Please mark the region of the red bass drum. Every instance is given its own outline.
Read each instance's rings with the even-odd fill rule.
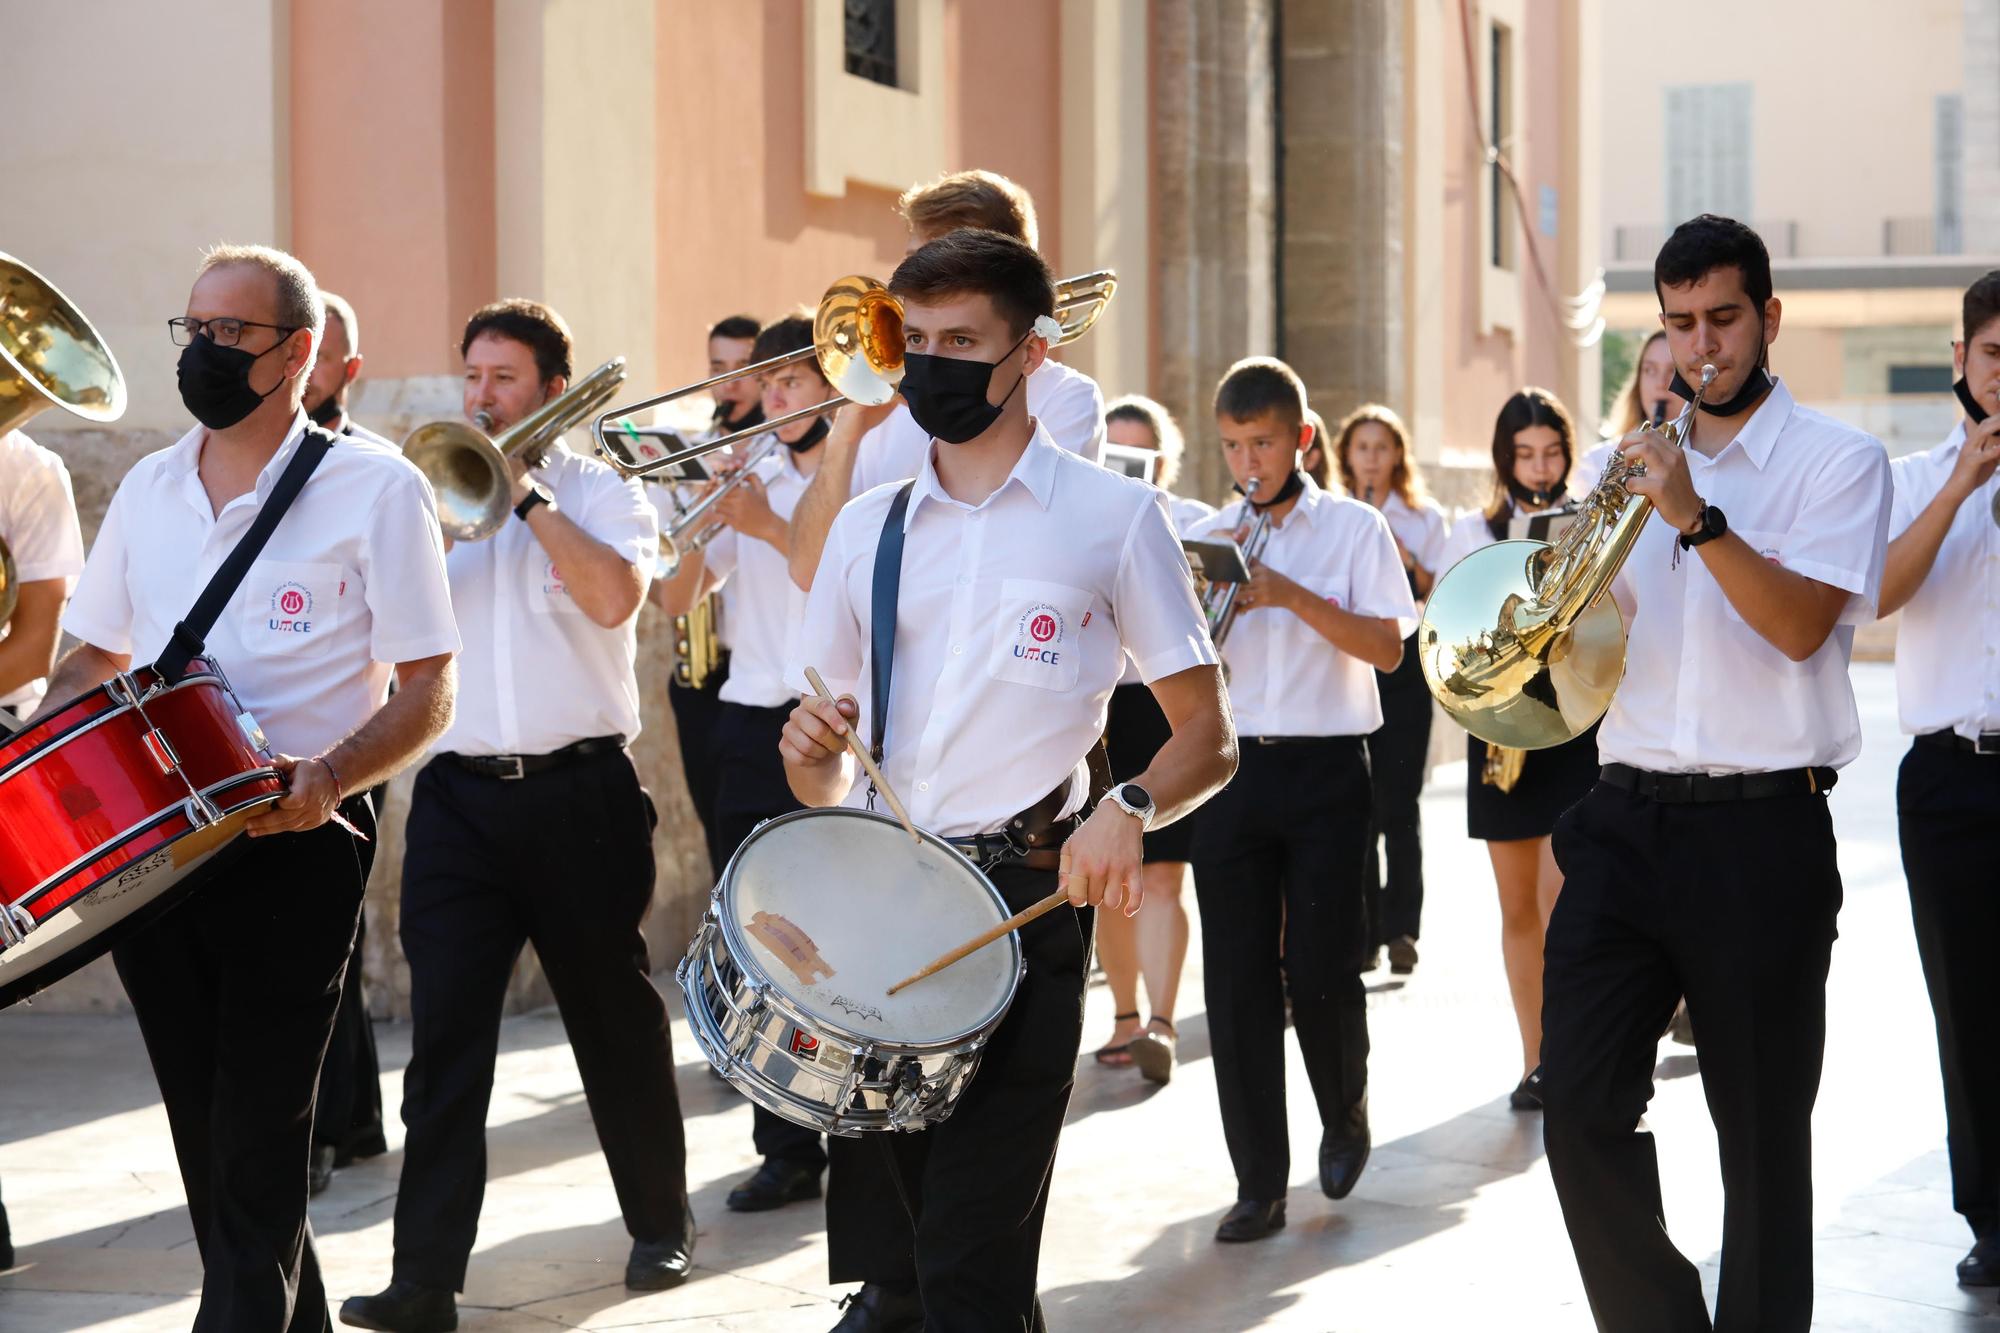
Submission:
[[[261,732],[214,663],[196,658],[178,683],[168,687],[151,668],[138,668],[70,701],[0,744],[0,1008],[30,996],[92,960],[198,887],[198,871],[242,833],[245,820],[279,800],[285,789]]]

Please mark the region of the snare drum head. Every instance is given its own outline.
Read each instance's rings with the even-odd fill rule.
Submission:
[[[731,952],[799,1008],[833,1026],[864,1038],[916,1045],[953,1042],[984,1030],[1006,1010],[1017,982],[1020,963],[1018,936],[1011,934],[892,997],[886,988],[1009,915],[990,881],[960,855],[933,840],[915,844],[897,822],[871,813],[844,808],[803,811],[768,822],[746,839],[725,872],[719,897]]]

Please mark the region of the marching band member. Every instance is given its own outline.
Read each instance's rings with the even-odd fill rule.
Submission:
[[[730,663],[728,616],[723,611],[724,593],[714,593],[708,609],[720,649],[719,659],[698,686],[681,682],[677,671],[669,677],[668,697],[676,723],[682,769],[695,810],[705,833],[713,873],[719,878],[730,849],[716,828],[715,807],[718,768],[715,733],[721,707],[720,692],[729,675]],[[717,322],[709,329],[707,343],[709,377],[741,370],[752,363],[760,322],[747,315],[732,315]],[[716,386],[711,426],[700,438],[713,439],[754,426],[764,419],[758,385],[746,378]],[[663,532],[675,520],[666,483],[650,492]],[[656,604],[664,605],[665,582],[655,583],[651,594]],[[693,605],[673,616],[694,615]]]
[[[161,1087],[205,1273],[195,1330],[316,1333],[326,1327],[326,1298],[306,1216],[313,1095],[356,931],[363,886],[353,827],[371,836],[374,819],[362,793],[414,759],[451,719],[456,636],[431,492],[420,474],[392,450],[353,440],[327,451],[207,637],[208,650],[277,750],[290,792],[248,825],[252,839],[189,900],[113,951]],[[301,400],[325,314],[312,276],[294,257],[262,247],[226,246],[208,252],[175,330],[182,400],[199,424],[172,447],[140,459],[117,488],[63,624],[81,641],[57,669],[48,694],[60,703],[161,652],[214,569],[235,545],[310,435]],[[285,593],[313,608],[310,619],[272,628],[267,610]],[[392,670],[400,688],[384,703]]]
[[[1686,403],[1672,391],[1674,367],[1663,329],[1652,331],[1645,340],[1625,382],[1615,396],[1616,415],[1603,424],[1604,438],[1584,453],[1572,473],[1571,488],[1576,495],[1587,494],[1601,478],[1606,462],[1626,435],[1648,423],[1660,423],[1677,416]]]
[[[787,521],[818,464],[828,422],[822,415],[779,428],[780,457],[772,458],[718,501],[715,512],[725,526],[711,542],[687,555],[675,577],[664,584],[662,602],[669,614],[684,614],[700,597],[728,588],[734,645],[731,675],[719,694],[722,706],[715,728],[716,793],[715,812],[721,862],[726,862],[761,822],[802,808],[787,784],[777,741],[797,695],[785,683],[786,656],[803,614],[805,595],[789,578],[786,560]],[[764,1211],[819,1196],[827,1158],[818,1133],[753,1105],[753,1142],[764,1160],[758,1171],[727,1195],[726,1206],[738,1212]],[[771,419],[828,400],[832,390],[814,361],[806,359],[768,375],[761,391],[764,414]],[[812,318],[797,313],[766,326],[756,339],[752,363],[813,346]]]
[[[1425,780],[1434,706],[1424,682],[1413,634],[1396,669],[1376,677],[1385,720],[1367,741],[1375,813],[1364,879],[1370,902],[1370,954],[1386,945],[1393,974],[1408,974],[1415,968],[1424,890],[1419,799]],[[1421,604],[1439,571],[1448,527],[1443,509],[1427,494],[1402,419],[1388,406],[1366,403],[1345,417],[1333,437],[1339,480],[1348,495],[1376,507],[1387,521],[1414,598]],[[1379,862],[1387,861],[1386,881]]]
[[[15,429],[0,436],[0,539],[15,561],[17,601],[11,617],[0,628],[0,740],[12,729],[15,722],[33,713],[43,698],[46,678],[56,658],[62,613],[76,578],[84,568],[84,549],[68,469],[59,456]],[[0,1271],[14,1266],[14,1252],[5,1207],[0,1204]]]
[[[1201,815],[1194,838],[1195,887],[1203,934],[1205,988],[1225,1138],[1238,1180],[1238,1199],[1216,1229],[1219,1242],[1258,1241],[1284,1225],[1290,1155],[1285,1103],[1285,995],[1324,1129],[1319,1156],[1321,1189],[1334,1200],[1351,1192],[1369,1156],[1366,996],[1360,975],[1367,951],[1367,912],[1362,880],[1373,805],[1364,740],[1384,720],[1374,672],[1394,670],[1416,621],[1415,606],[1389,527],[1379,511],[1322,490],[1300,467],[1310,436],[1304,387],[1289,366],[1270,358],[1250,358],[1233,365],[1215,390],[1214,409],[1226,464],[1244,498],[1195,528],[1190,536],[1231,535],[1252,546],[1251,580],[1236,593],[1237,619],[1221,647],[1229,672],[1229,700],[1242,740],[1242,769]],[[1268,525],[1253,543],[1252,524]]]
[[[1826,977],[1842,890],[1825,793],[1861,743],[1848,667],[1854,624],[1874,619],[1890,515],[1890,467],[1878,440],[1799,405],[1765,367],[1782,318],[1763,241],[1744,224],[1706,214],[1677,227],[1655,260],[1655,286],[1678,375],[1690,383],[1710,363],[1718,370],[1683,451],[1648,433],[1625,437],[1623,455],[1644,468],[1626,487],[1656,506],[1612,587],[1628,629],[1626,671],[1600,730],[1601,779],[1557,826],[1554,851],[1566,877],[1545,940],[1543,1078],[1548,1159],[1594,1316],[1602,1329],[1709,1329],[1699,1270],[1674,1247],[1664,1223],[1655,1151],[1643,1124],[1658,1037],[1682,993],[1700,1038],[1703,1087],[1717,1133],[1726,1205],[1715,1329],[1787,1333],[1809,1327],[1812,1307],[1811,1120],[1824,1050]]]
[[[653,896],[653,809],[626,748],[639,729],[635,626],[659,539],[653,510],[639,484],[557,442],[533,470],[514,459],[514,519],[487,541],[455,543],[445,560],[467,648],[456,719],[415,781],[403,868],[401,938],[410,967],[413,1038],[402,1113],[408,1131],[395,1219],[393,1281],[381,1294],[349,1298],[340,1315],[351,1326],[413,1333],[453,1327],[484,1191],[485,1129],[506,988],[524,943],[532,942],[561,1012],[633,1247],[623,1275],[630,1289],[662,1289],[686,1281],[695,1237],[684,1177],[684,1147],[665,1007],[653,983],[640,925]],[[464,416],[485,412],[501,432],[564,391],[572,374],[570,333],[560,315],[535,301],[507,300],[477,310],[463,333]]]
[[[919,427],[937,441],[914,480],[872,490],[834,521],[810,595],[790,683],[804,689],[803,666],[816,664],[843,698],[837,706],[808,694],[785,727],[782,745],[792,790],[808,806],[865,802],[842,736],[879,708],[886,727],[884,772],[917,823],[960,844],[1018,909],[1064,887],[1078,910],[1057,909],[1021,929],[1027,973],[951,1118],[922,1132],[876,1136],[914,1221],[918,1308],[870,1310],[870,1327],[1042,1328],[1035,1276],[1049,1177],[1075,1071],[1092,909],[1134,911],[1142,898],[1142,832],[1185,816],[1230,775],[1235,747],[1218,677],[1183,555],[1156,490],[1067,454],[1030,413],[1020,386],[1046,359],[1055,294],[1046,264],[1025,243],[984,230],[957,230],[913,251],[889,284],[904,304],[908,358],[902,393]],[[1086,765],[1127,653],[1156,692],[1174,732],[1145,772],[1086,815]],[[872,650],[877,566],[897,571],[893,674],[886,699],[874,699]],[[1038,839],[1029,851],[1007,831],[1018,817]]]
[[[1330,458],[1324,446],[1329,437],[1324,419],[1316,410],[1308,407],[1305,416],[1308,432],[1308,443],[1300,458],[1300,469],[1323,491],[1332,491],[1335,486]]]
[[[1975,1245],[1956,1270],[1961,1284],[2000,1286],[2000,1065],[1994,1041],[2000,991],[1990,959],[2000,928],[2000,897],[1994,893],[1994,866],[2000,863],[2000,671],[1993,646],[2000,643],[2000,616],[1992,592],[2000,555],[1994,475],[2000,459],[2000,269],[1972,283],[1962,300],[1962,339],[1953,349],[1964,418],[1942,444],[1894,461],[1895,506],[1880,599],[1883,615],[1902,608],[1896,655],[1901,723],[1916,739],[1901,764],[1898,783],[1900,836],[1918,947],[1935,1016],[1945,1098],[1954,1205],[1974,1232]]]
[[[1176,1004],[1190,933],[1182,892],[1188,878],[1193,821],[1185,820],[1144,834],[1144,908],[1134,917],[1110,912],[1098,921],[1097,950],[1114,1003],[1114,1028],[1110,1041],[1095,1053],[1097,1063],[1118,1067],[1136,1066],[1147,1080],[1164,1084],[1171,1079],[1177,1049]],[[1176,532],[1183,535],[1216,511],[1206,503],[1172,493],[1185,449],[1182,433],[1165,406],[1137,394],[1120,397],[1106,409],[1106,433],[1109,443],[1155,452],[1153,483],[1162,491]],[[1122,780],[1145,771],[1170,733],[1167,720],[1134,664],[1129,661],[1111,699],[1105,736],[1113,780]],[[1151,1013],[1142,1026],[1137,1005],[1138,983],[1143,973]]]
[[[1500,901],[1503,961],[1522,1045],[1522,1078],[1508,1099],[1512,1110],[1541,1110],[1539,1065],[1542,1040],[1542,953],[1549,916],[1564,881],[1550,841],[1561,815],[1591,790],[1598,776],[1597,730],[1593,727],[1563,744],[1528,752],[1494,746],[1475,736],[1467,735],[1467,836],[1486,843]],[[1528,386],[1509,397],[1497,417],[1491,446],[1496,490],[1486,511],[1464,515],[1452,530],[1439,564],[1445,571],[1481,547],[1532,531],[1522,520],[1561,512],[1570,501],[1568,481],[1575,455],[1575,425],[1563,404],[1545,390]]]
[[[309,1192],[315,1197],[328,1188],[336,1169],[386,1152],[378,1056],[364,990],[362,942],[368,937],[365,907],[357,931],[357,944],[344,977],[342,995],[322,1071],[315,1109]],[[358,322],[348,300],[323,288],[320,294],[326,310],[325,331],[307,380],[304,407],[311,420],[327,431],[391,449],[399,446],[354,421],[347,411],[347,395],[362,369]],[[374,843],[359,845],[364,886],[374,863]],[[379,820],[383,789],[380,785],[367,793]]]
[[[847,501],[887,482],[905,480],[918,472],[934,440],[899,399],[878,407],[851,405],[837,413],[828,438],[824,463],[793,519],[791,573],[802,588],[809,588],[833,518]],[[981,169],[954,173],[904,192],[898,208],[908,224],[910,252],[955,229],[973,228],[997,231],[1034,248],[1039,244],[1035,205],[1025,189],[1004,176]],[[1028,410],[1059,445],[1095,462],[1102,460],[1105,425],[1102,395],[1094,380],[1052,358],[1044,358],[1022,388]]]

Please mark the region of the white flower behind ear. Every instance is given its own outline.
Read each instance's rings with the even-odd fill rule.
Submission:
[[[1062,326],[1053,316],[1045,314],[1036,317],[1031,331],[1040,336],[1052,345],[1059,344],[1062,336]]]

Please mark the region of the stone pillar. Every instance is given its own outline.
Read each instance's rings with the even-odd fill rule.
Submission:
[[[1275,287],[1276,193],[1272,36],[1275,0],[1164,0],[1153,7],[1154,235],[1154,393],[1182,422],[1190,443],[1180,489],[1213,502],[1227,494],[1227,475],[1208,419],[1214,384],[1231,363],[1246,355],[1277,350]]]
[[[1279,153],[1283,208],[1279,255],[1282,279],[1281,354],[1303,377],[1315,406],[1331,425],[1362,401],[1404,402],[1406,380],[1403,353],[1404,300],[1405,14],[1403,6],[1372,0],[1283,0]]]

